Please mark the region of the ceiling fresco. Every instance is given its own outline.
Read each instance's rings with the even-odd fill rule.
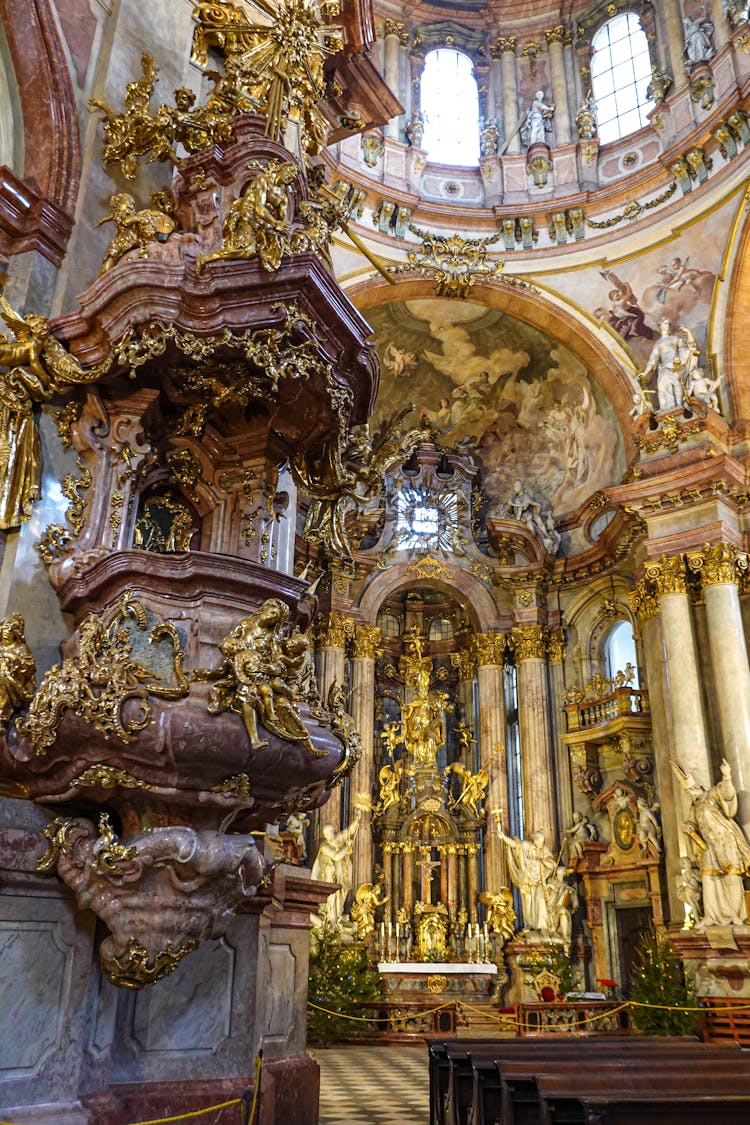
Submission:
[[[501,507],[511,495],[516,477],[547,500],[557,518],[578,508],[594,491],[619,479],[625,466],[622,436],[607,397],[579,359],[550,336],[504,312],[469,301],[426,299],[380,305],[367,311],[381,363],[381,380],[375,412],[377,421],[411,402],[429,419],[448,448],[465,441],[482,462],[482,487],[493,509]]]

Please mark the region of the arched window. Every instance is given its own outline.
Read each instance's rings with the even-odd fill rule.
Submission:
[[[400,635],[400,625],[398,619],[394,616],[382,610],[378,615],[377,620],[377,624],[381,631],[384,637],[395,638]]]
[[[422,144],[432,162],[474,167],[479,164],[479,114],[477,85],[470,57],[454,50],[438,49],[427,54],[421,81],[421,107],[425,120]]]
[[[651,63],[647,38],[637,14],[626,12],[619,14],[602,26],[593,38],[593,54],[591,62],[592,93],[597,108],[599,140],[603,143],[611,142],[638,130],[648,123],[646,116],[655,104],[646,93],[651,77]]]
[[[432,621],[429,631],[429,640],[448,640],[453,638],[453,627],[450,620],[443,618],[437,618]]]
[[[637,666],[637,656],[632,626],[629,621],[622,620],[615,623],[603,639],[602,652],[606,668],[606,676],[612,680],[619,671],[625,671],[627,663],[636,671],[632,686],[639,687],[639,680]]]

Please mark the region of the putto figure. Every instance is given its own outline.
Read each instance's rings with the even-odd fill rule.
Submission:
[[[285,638],[282,631],[289,617],[289,609],[280,599],[270,598],[254,613],[242,620],[220,645],[220,651],[225,659],[216,670],[202,671],[196,678],[214,681],[208,708],[215,715],[231,709],[243,719],[252,750],[266,749],[268,741],[261,738],[258,725],[262,724],[267,730],[284,740],[303,743],[313,757],[322,757],[326,753],[315,748],[296,708],[299,672],[306,658],[308,642],[304,636],[296,632],[289,638]]]

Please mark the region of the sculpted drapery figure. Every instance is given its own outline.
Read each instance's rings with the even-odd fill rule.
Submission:
[[[352,885],[352,853],[354,842],[360,823],[361,813],[357,811],[356,817],[346,828],[336,833],[332,825],[326,825],[323,829],[323,838],[314,861],[311,874],[313,880],[340,884],[340,888],[331,894],[326,901],[319,909],[318,915],[329,928],[338,928],[343,917],[345,901]]]
[[[381,885],[376,886],[371,883],[364,883],[357,890],[350,908],[350,918],[356,925],[358,936],[365,941],[374,934],[375,926],[375,913],[377,908],[388,901],[388,897],[384,894],[379,898],[379,894],[383,889]]]
[[[25,625],[23,616],[18,611],[10,614],[0,622],[0,731],[5,730],[14,712],[22,707],[32,699],[36,689],[36,668],[34,658],[26,642],[24,633]]]
[[[692,18],[686,15],[683,20],[685,40],[685,53],[689,62],[694,63],[704,62],[712,58],[715,53],[711,42],[711,36],[713,32],[713,25],[710,20]]]
[[[505,845],[509,871],[512,882],[518,887],[521,897],[523,917],[526,928],[531,931],[545,933],[549,931],[549,917],[546,884],[557,866],[555,858],[546,846],[544,833],[537,829],[528,840],[506,836],[498,824],[498,835]]]
[[[692,374],[696,367],[699,354],[692,336],[686,329],[680,327],[680,334],[674,333],[669,319],[663,316],[658,323],[660,337],[653,346],[646,366],[640,376],[641,381],[654,372],[656,372],[658,405],[660,411],[671,410],[682,406],[689,387]]]
[[[544,94],[543,90],[538,90],[527,112],[525,123],[526,143],[529,147],[536,143],[546,143],[546,131],[551,127],[550,122],[555,110],[554,104],[547,105],[544,100]]]
[[[742,877],[750,872],[750,846],[741,827],[735,820],[738,808],[737,794],[732,781],[730,765],[724,759],[721,764],[721,781],[709,789],[702,787],[673,760],[672,765],[680,783],[692,802],[690,813],[685,825],[685,832],[692,846],[700,875],[703,894],[703,917],[699,926],[734,925],[745,925],[747,917]]]
[[[502,887],[499,892],[484,891],[479,896],[479,901],[485,905],[485,915],[487,924],[493,934],[500,936],[507,940],[513,937],[515,929],[515,913],[513,905],[512,893],[508,887]]]
[[[450,801],[450,807],[454,812],[465,808],[475,817],[479,816],[479,803],[484,800],[489,777],[488,770],[484,767],[474,774],[459,762],[449,764],[445,772],[446,776],[451,772],[455,773],[460,779],[461,787],[459,794]]]
[[[42,461],[40,443],[33,416],[33,406],[76,384],[94,382],[105,372],[107,362],[86,372],[51,334],[48,319],[36,314],[18,315],[0,292],[0,316],[16,338],[11,342],[4,333],[0,333],[0,365],[10,369],[0,375],[0,529],[13,528],[30,518],[33,501],[39,499]]]
[[[303,743],[314,758],[326,753],[315,749],[294,704],[300,699],[299,676],[306,661],[309,642],[305,636],[296,632],[289,638],[283,637],[282,630],[289,616],[289,609],[280,599],[270,598],[254,613],[242,620],[220,645],[220,651],[225,659],[216,670],[201,673],[197,678],[214,681],[208,708],[214,715],[231,709],[243,719],[252,750],[264,749],[269,743],[259,735],[258,723],[281,739]]]
[[[584,853],[584,845],[597,839],[598,833],[595,825],[579,810],[573,812],[572,822],[563,835],[568,847],[568,862],[572,863],[582,858]]]
[[[561,938],[566,949],[570,948],[572,933],[572,915],[578,906],[578,896],[574,887],[565,881],[565,870],[564,866],[558,866],[555,875],[550,877],[545,889],[547,902],[547,929],[549,934]]]

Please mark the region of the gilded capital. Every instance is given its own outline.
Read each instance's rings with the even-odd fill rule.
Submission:
[[[706,544],[701,551],[688,553],[687,562],[690,571],[699,575],[704,587],[719,584],[739,584],[748,569],[748,553],[739,551],[732,544],[720,543],[715,545]]]
[[[529,624],[516,627],[512,630],[512,640],[517,662],[532,659],[544,659],[546,655],[549,637],[548,627],[540,625]]]
[[[548,45],[554,44],[556,43],[562,45],[564,41],[565,34],[565,30],[562,24],[560,24],[555,27],[545,30],[544,34]]]
[[[473,679],[475,672],[475,658],[471,649],[465,648],[450,654],[451,663],[458,671],[459,680],[465,681]]]
[[[564,660],[565,646],[565,634],[563,628],[558,628],[550,632],[548,646],[549,659],[551,663],[560,663]]]
[[[644,622],[659,614],[660,606],[658,597],[651,583],[644,579],[640,579],[630,595],[629,600],[631,608],[641,621]]]
[[[322,648],[330,647],[344,649],[347,641],[354,633],[355,624],[352,619],[341,613],[332,612],[319,620],[316,631],[318,646]]]
[[[483,634],[473,634],[471,645],[473,655],[478,665],[503,665],[504,657],[507,646],[507,639],[505,634],[494,631]]]
[[[673,556],[662,555],[657,562],[646,563],[644,570],[646,579],[654,586],[656,595],[660,597],[665,595],[686,592],[686,573],[683,559],[681,555]]]
[[[408,32],[406,27],[403,23],[390,18],[384,20],[383,31],[383,38],[391,36],[398,38],[401,46],[405,47],[408,42]]]
[[[517,41],[516,37],[506,37],[500,36],[491,47],[491,53],[493,57],[507,53],[515,53]]]
[[[382,634],[380,629],[373,624],[355,625],[353,637],[353,653],[354,657],[374,659],[381,650],[382,642]]]

